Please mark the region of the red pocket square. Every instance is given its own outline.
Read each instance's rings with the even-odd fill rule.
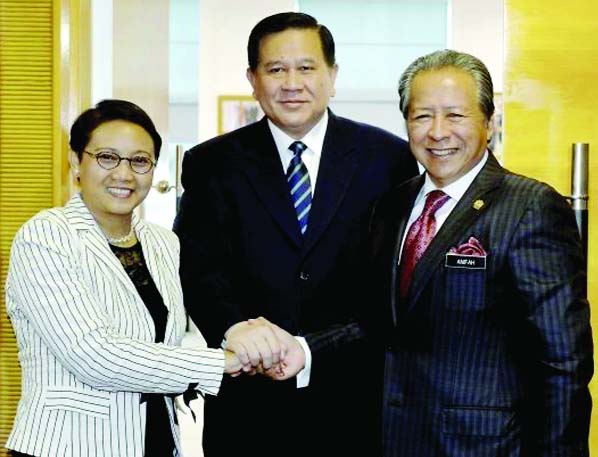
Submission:
[[[467,243],[462,244],[457,247],[453,247],[449,250],[449,254],[450,253],[475,256],[479,256],[481,257],[486,256],[486,252],[483,247],[478,240],[474,237],[470,237]]]

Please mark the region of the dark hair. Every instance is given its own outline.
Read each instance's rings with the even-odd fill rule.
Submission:
[[[331,33],[327,27],[318,23],[316,19],[308,14],[293,12],[285,12],[272,15],[263,19],[255,25],[250,34],[247,47],[248,59],[248,63],[249,67],[252,72],[256,70],[259,62],[259,52],[262,39],[269,35],[282,32],[291,29],[312,29],[318,31],[325,60],[329,67],[333,67],[336,63],[335,58],[335,47],[334,40]]]
[[[123,100],[113,99],[109,99],[98,102],[96,106],[85,111],[76,119],[71,128],[70,135],[70,147],[76,153],[80,161],[84,150],[86,148],[91,138],[93,131],[102,124],[114,120],[121,120],[133,123],[141,127],[149,134],[153,141],[155,158],[158,160],[162,142],[161,137],[157,131],[151,119],[143,109],[131,102]]]
[[[447,49],[433,52],[418,58],[408,66],[400,78],[398,91],[400,98],[400,108],[406,120],[408,117],[408,113],[410,100],[411,84],[416,75],[422,72],[447,68],[455,68],[463,71],[471,75],[475,81],[477,89],[477,97],[480,108],[486,119],[490,121],[495,109],[493,98],[493,85],[490,73],[482,61],[472,55]]]

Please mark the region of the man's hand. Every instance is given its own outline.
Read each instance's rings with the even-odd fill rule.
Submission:
[[[281,328],[262,317],[256,319],[251,319],[247,322],[251,325],[266,325],[272,330],[275,336],[279,341],[281,345],[285,350],[280,359],[280,363],[269,368],[263,367],[258,367],[256,371],[274,380],[280,381],[288,379],[295,376],[304,368],[306,359],[303,348],[294,336]]]
[[[251,374],[260,365],[264,370],[268,370],[278,365],[282,356],[286,351],[286,347],[279,340],[270,326],[271,325],[264,317],[247,321],[240,322],[230,327],[225,334],[226,344],[225,348],[235,353],[235,354],[243,366],[242,370]]]

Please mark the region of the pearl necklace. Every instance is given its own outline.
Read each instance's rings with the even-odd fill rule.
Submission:
[[[121,237],[116,238],[108,237],[106,234],[106,237],[109,243],[113,245],[116,244],[120,244],[129,242],[133,237],[135,233],[132,225],[129,233]]]

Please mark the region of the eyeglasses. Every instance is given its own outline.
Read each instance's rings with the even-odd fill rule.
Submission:
[[[130,158],[120,156],[114,152],[110,151],[100,151],[94,154],[88,151],[82,151],[95,158],[100,167],[107,170],[115,169],[119,166],[122,160],[127,160],[132,171],[138,174],[145,174],[151,171],[156,164],[156,162],[152,161],[147,155],[135,155]]]

